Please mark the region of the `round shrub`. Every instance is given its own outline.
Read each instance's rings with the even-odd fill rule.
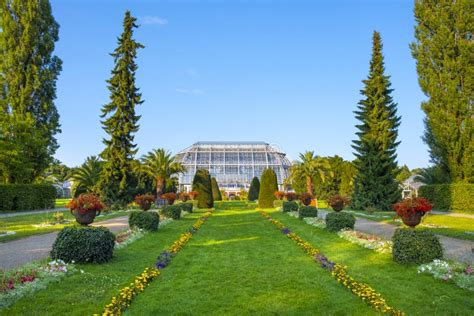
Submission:
[[[74,261],[80,263],[104,263],[110,260],[112,257],[115,241],[115,235],[106,228],[104,227],[92,227],[88,226],[84,227],[76,226],[71,227],[67,227],[61,230],[52,246],[51,257],[54,259],[60,259],[66,262]]]
[[[273,208],[273,201],[277,198],[275,198],[274,194],[278,189],[277,178],[275,173],[273,169],[268,169],[268,168],[263,171],[261,178],[261,183],[259,192],[258,203],[258,208]]]
[[[248,200],[250,201],[254,201],[258,199],[260,188],[260,182],[258,178],[259,177],[254,177],[251,182],[250,189],[249,187]]]
[[[299,218],[310,217],[317,217],[318,211],[316,207],[312,206],[307,206],[303,205],[299,207]]]
[[[131,227],[135,227],[149,231],[154,231],[158,230],[159,222],[159,215],[155,212],[135,211],[137,212],[132,212],[129,216],[129,226]]]
[[[282,208],[283,212],[297,212],[298,210],[298,206],[297,202],[293,201],[285,201],[284,203],[283,201],[283,206]]]
[[[192,203],[186,202],[188,203],[182,203],[178,204],[182,211],[189,212],[187,213],[192,213],[193,207],[193,203]]]
[[[214,200],[213,199],[212,191],[211,178],[208,170],[202,169],[198,169],[194,177],[192,186],[192,190],[197,192],[198,208],[212,208]]]
[[[177,220],[180,219],[182,207],[180,205],[182,204],[179,204],[175,205],[168,205],[163,207],[161,212],[165,217],[175,219],[173,220]]]
[[[342,229],[347,228],[353,229],[355,224],[355,218],[352,214],[345,212],[331,212],[326,215],[326,228],[330,231],[338,231]]]
[[[438,238],[438,237],[431,232],[412,229],[401,228],[396,230],[392,238],[393,244],[393,257],[394,261],[403,264],[407,264],[412,263],[417,264],[428,263],[436,259],[441,259],[443,255],[443,250]]]

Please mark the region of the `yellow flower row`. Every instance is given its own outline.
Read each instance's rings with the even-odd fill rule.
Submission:
[[[338,264],[335,264],[331,271],[332,276],[340,283],[350,290],[353,293],[377,310],[386,313],[394,315],[404,315],[404,313],[389,306],[383,298],[381,294],[377,292],[368,285],[364,283],[354,280],[346,271],[344,267]],[[320,250],[314,247],[296,234],[288,230],[286,235],[293,240],[309,255],[314,258],[316,255],[320,254]],[[280,230],[285,229],[285,225],[274,219],[267,213],[262,211],[261,214],[266,218]]]
[[[134,282],[130,283],[130,285],[121,289],[117,297],[113,297],[110,303],[106,305],[102,313],[103,316],[116,315],[120,315],[125,309],[129,307],[134,297],[144,290],[149,283],[160,274],[160,270],[155,268],[146,268],[140,275],[135,278]],[[172,245],[168,250],[171,253],[176,254],[189,240],[193,235],[190,231],[182,234]],[[212,211],[204,213],[204,214],[192,227],[197,231],[205,222],[208,217],[212,215]]]

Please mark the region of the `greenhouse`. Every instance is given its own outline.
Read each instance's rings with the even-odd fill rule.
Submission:
[[[176,160],[184,165],[187,171],[183,174],[179,174],[179,186],[181,191],[190,191],[195,172],[199,169],[206,169],[210,172],[211,176],[215,177],[221,189],[225,190],[227,194],[238,193],[242,189],[248,190],[253,177],[260,177],[264,169],[269,168],[273,169],[277,176],[279,186],[282,188],[284,180],[288,177],[288,173],[291,163],[283,152],[265,142],[198,142],[176,154]]]

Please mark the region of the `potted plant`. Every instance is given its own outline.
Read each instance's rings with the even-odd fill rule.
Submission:
[[[188,193],[186,192],[183,192],[179,193],[179,199],[183,202],[187,202],[190,198]]]
[[[285,194],[285,192],[281,191],[277,191],[273,193],[275,194],[274,195],[277,200],[282,200],[284,198]]]
[[[304,193],[300,195],[300,200],[305,206],[309,206],[311,203],[312,199],[312,195],[308,193]]]
[[[196,191],[192,191],[188,193],[189,196],[191,200],[195,200],[199,194],[200,193]]]
[[[77,222],[82,225],[88,225],[92,223],[97,215],[100,215],[100,212],[104,209],[104,205],[96,195],[92,194],[81,194],[76,198],[72,199],[67,206],[70,210],[71,214],[75,216]]]
[[[432,209],[432,206],[428,200],[424,198],[407,198],[398,203],[394,204],[393,208],[397,213],[397,214],[402,220],[404,224],[412,228],[416,227],[420,223],[423,216]]]
[[[167,201],[168,205],[172,205],[176,199],[177,196],[176,193],[170,192],[171,193],[166,193],[161,195],[160,197],[163,199]]]
[[[155,198],[153,195],[149,194],[145,194],[141,195],[137,195],[135,198],[135,204],[136,202],[139,206],[141,210],[146,211],[150,209],[153,202],[154,202]]]
[[[347,197],[337,194],[330,197],[329,196],[328,203],[332,208],[335,212],[339,212],[343,210],[345,206],[347,206],[348,205],[350,201]]]

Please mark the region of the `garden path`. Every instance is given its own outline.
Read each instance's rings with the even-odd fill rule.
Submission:
[[[37,235],[8,242],[0,243],[0,269],[11,269],[25,264],[32,261],[42,259],[48,257],[52,246],[57,236],[58,232],[46,233],[48,234]],[[128,228],[128,216],[124,216],[106,220],[93,224],[93,226],[104,226],[108,228],[113,232],[117,232]]]
[[[12,212],[0,213],[0,218],[4,217],[12,217],[24,215],[39,214],[46,213],[50,213],[67,210],[67,208],[53,208],[55,209],[39,210],[26,211],[16,212]]]
[[[468,263],[474,263],[474,241],[458,239],[445,236],[437,235],[439,238],[444,250],[445,257],[456,261]],[[384,239],[390,240],[398,227],[386,223],[373,221],[358,217],[356,220],[355,230],[379,236]],[[324,219],[328,211],[318,209],[318,216]]]
[[[432,214],[443,215],[453,217],[460,217],[474,219],[474,214],[458,213],[447,212],[439,211],[431,211]]]

